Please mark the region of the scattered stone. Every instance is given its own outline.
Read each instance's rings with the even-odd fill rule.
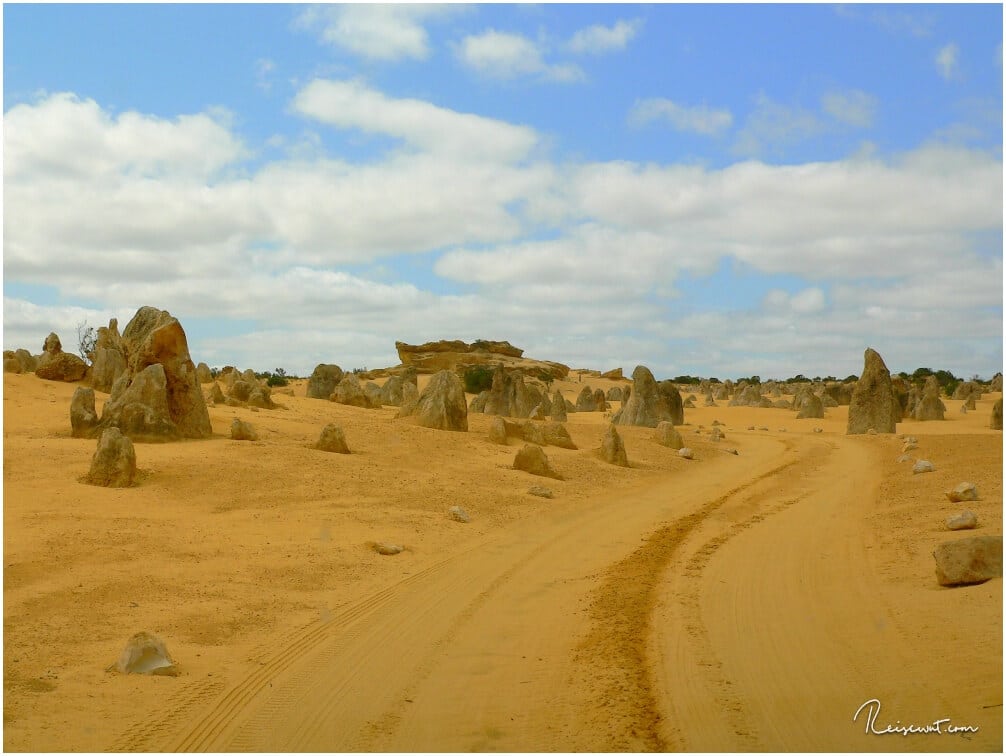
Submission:
[[[976,485],[969,482],[961,482],[950,491],[944,492],[950,502],[974,501],[978,499],[978,494]]]
[[[455,372],[448,370],[442,370],[434,375],[408,414],[416,416],[420,426],[441,430],[468,432],[468,413],[463,384]],[[404,405],[396,417],[405,417]]]
[[[935,467],[931,461],[919,459],[915,464],[912,471],[915,474],[931,472],[935,472]]]
[[[748,432],[749,431],[753,431],[755,430],[755,426],[753,425],[751,425],[747,427]]]
[[[528,494],[550,499],[553,498],[553,492],[549,488],[539,485],[535,485],[528,489]]]
[[[661,421],[657,426],[653,435],[654,440],[663,445],[673,449],[681,449],[684,445],[683,439],[671,421]]]
[[[396,555],[401,553],[404,551],[404,547],[400,545],[389,543],[373,543],[372,547],[379,555]]]
[[[470,517],[466,511],[460,506],[452,506],[448,511],[448,516],[454,520],[463,523],[470,523]]]
[[[131,440],[114,427],[110,427],[103,430],[99,438],[89,471],[84,480],[86,484],[116,488],[133,486],[136,474],[136,462],[135,451]]]
[[[553,468],[541,447],[533,444],[526,444],[518,451],[513,464],[513,469],[525,471],[535,475],[562,479],[559,473]]]
[[[710,441],[715,442],[719,442],[725,437],[721,430],[717,427],[712,430],[710,434]]]
[[[822,433],[823,431],[823,429],[819,427],[814,427],[813,430],[814,433]]]
[[[115,666],[118,671],[124,674],[147,674],[167,676],[177,676],[179,671],[164,642],[160,638],[144,631],[135,634],[127,642]]]
[[[723,449],[724,452],[737,456],[739,455],[739,453],[737,449],[728,447]]]
[[[886,433],[895,433],[896,424],[901,418],[901,408],[892,386],[890,373],[881,356],[871,348],[867,348],[864,354],[864,369],[852,392],[847,425],[847,434],[862,434],[871,428]]]
[[[946,524],[948,529],[953,531],[967,529],[973,529],[977,527],[977,516],[969,510],[967,510],[957,515],[947,519]]]
[[[623,441],[617,431],[614,424],[610,424],[602,440],[601,449],[601,456],[605,461],[618,466],[629,467],[629,465]]]
[[[906,441],[903,445],[902,452],[906,452],[917,449],[918,445],[913,441]]]
[[[767,426],[761,426],[757,429],[760,431],[762,431],[766,432],[770,429],[767,428]]]
[[[936,574],[938,583],[945,586],[974,584],[981,583],[993,578],[1002,577],[1002,560],[1003,538],[1002,534],[992,536],[976,536],[945,542],[939,545],[933,553],[936,563]]]
[[[75,389],[70,406],[71,435],[76,438],[92,438],[98,424],[98,416],[95,409],[95,398],[93,389],[80,386]]]
[[[694,455],[692,449],[688,447],[684,447],[678,450],[679,456],[686,459],[693,459]]]
[[[350,450],[346,441],[343,430],[337,424],[327,424],[323,429],[319,438],[315,445],[316,449],[328,452],[344,454],[349,454]]]
[[[258,435],[251,424],[238,418],[233,418],[231,426],[231,440],[239,440],[258,441]]]
[[[306,389],[307,398],[329,399],[344,376],[342,369],[336,364],[318,364],[309,378]]]
[[[913,457],[907,454],[903,454],[898,457],[894,460],[898,463],[909,462],[913,461]]]

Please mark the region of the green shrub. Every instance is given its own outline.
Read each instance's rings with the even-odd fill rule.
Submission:
[[[469,368],[465,371],[463,380],[466,393],[478,394],[485,390],[489,390],[492,385],[493,375],[493,371],[489,368],[485,366],[474,366]]]

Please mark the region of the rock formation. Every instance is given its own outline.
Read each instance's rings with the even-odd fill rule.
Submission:
[[[117,319],[111,318],[107,327],[101,327],[97,329],[95,345],[93,353],[91,371],[91,387],[98,391],[109,393],[119,377],[127,372],[127,363],[124,344],[118,330]]]
[[[315,445],[316,449],[328,452],[344,454],[350,453],[342,428],[335,424],[329,424],[324,427],[318,440]]]
[[[611,380],[619,380],[623,379],[622,367],[619,367],[602,373],[600,377]]]
[[[567,416],[566,403],[560,392],[556,389],[551,405],[552,410],[551,415],[551,420],[558,422],[567,422]]]
[[[596,405],[595,392],[588,386],[584,386],[578,396],[575,405],[577,412],[585,412],[596,411]]]
[[[416,416],[419,425],[440,430],[461,431],[468,431],[468,413],[464,391],[460,378],[453,371],[443,370],[434,375],[409,414]]]
[[[98,423],[98,418],[95,408],[95,398],[93,388],[77,387],[71,400],[70,410],[71,428],[71,435],[76,438],[92,438]]]
[[[867,348],[864,355],[864,369],[854,388],[850,402],[847,426],[847,434],[864,434],[870,427],[881,433],[894,433],[901,416],[900,406],[892,389],[890,374],[881,356],[871,348]]]
[[[196,372],[199,383],[204,384],[213,382],[214,378],[212,372],[207,364],[203,362],[201,362],[196,365]]]
[[[36,376],[43,379],[56,381],[75,382],[80,380],[86,375],[87,365],[77,356],[63,351],[58,336],[53,332],[44,341],[42,355],[38,362],[35,372]]]
[[[638,365],[632,373],[633,384],[627,400],[623,401],[622,406],[612,419],[613,425],[655,427],[663,421],[679,424],[683,423],[683,404],[676,388],[669,382],[657,383],[648,367]]]
[[[622,392],[621,388],[616,386],[609,389],[606,395],[607,401],[622,401]]]
[[[478,341],[468,344],[463,340],[429,342],[419,345],[410,345],[403,342],[396,342],[396,348],[403,367],[411,367],[420,373],[429,374],[444,370],[450,370],[461,376],[470,368],[476,366],[501,366],[512,372],[516,372],[535,377],[547,375],[554,379],[565,379],[569,372],[568,366],[558,363],[531,359],[523,356],[523,351],[505,341]]]
[[[684,445],[683,439],[672,423],[668,421],[661,421],[657,425],[653,436],[654,440],[663,445],[675,449],[681,449]]]
[[[238,418],[233,418],[230,431],[232,440],[241,440],[254,441],[258,440],[258,436],[253,426],[249,423]]]
[[[148,674],[170,676],[177,676],[179,672],[164,642],[159,638],[147,632],[139,632],[130,638],[116,663],[116,669],[122,674]]]
[[[401,406],[403,398],[403,389],[405,381],[404,377],[400,375],[394,375],[388,378],[380,390],[379,399],[381,404],[391,406]]]
[[[363,389],[357,376],[351,372],[343,375],[330,396],[331,401],[341,404],[370,409],[380,408],[379,404],[375,404],[371,397]]]
[[[801,406],[797,415],[797,419],[810,418],[824,418],[824,408],[821,399],[812,393],[808,393],[804,398]]]
[[[601,457],[607,462],[619,466],[628,467],[629,465],[623,441],[617,431],[616,427],[612,422],[609,426],[602,439],[601,450]]]
[[[130,439],[122,434],[117,427],[108,427],[103,430],[99,438],[89,471],[84,480],[88,484],[107,487],[128,487],[134,484],[136,473],[136,459],[134,447]]]
[[[309,378],[306,389],[306,397],[329,400],[344,375],[342,369],[336,364],[318,364]]]
[[[938,584],[945,586],[975,584],[1002,576],[1003,535],[985,535],[966,538],[945,542],[937,546],[933,554],[936,564],[936,573]]]
[[[994,430],[1003,430],[1003,400],[1000,396],[996,401],[993,406],[990,423],[990,428]]]
[[[604,391],[601,388],[594,391],[594,405],[597,411],[603,412],[608,410],[609,408],[607,404]]]
[[[553,468],[541,447],[534,444],[526,444],[518,451],[513,464],[513,469],[525,471],[535,475],[549,477],[562,480],[562,476]]]
[[[921,399],[912,414],[917,421],[927,421],[944,420],[944,415],[946,408],[940,397],[940,387],[935,376],[929,376],[926,380]]]
[[[505,417],[524,418],[530,417],[531,412],[542,402],[542,396],[535,387],[525,384],[522,374],[515,371],[508,371],[501,367],[497,367],[494,372],[491,387],[484,403],[482,411],[486,414],[500,415]]]

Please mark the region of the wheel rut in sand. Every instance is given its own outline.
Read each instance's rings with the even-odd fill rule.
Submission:
[[[765,472],[653,532],[638,549],[609,569],[590,606],[591,630],[576,650],[581,678],[574,683],[592,687],[597,727],[607,720],[608,742],[597,746],[602,750],[668,751],[684,749],[674,727],[664,722],[669,712],[653,676],[651,632],[652,615],[668,570],[675,563],[681,563],[684,574],[692,578],[701,573],[712,554],[736,534],[795,503],[794,497],[780,502],[776,484],[781,474],[798,464],[818,468],[823,462],[817,452],[830,446],[817,443],[799,450],[799,456]],[[721,676],[698,609],[697,595],[681,596],[687,630],[705,650],[698,663],[712,680],[717,697],[709,703],[722,709],[735,732],[745,741],[750,730],[740,701],[730,693],[730,682]],[[732,506],[755,513],[733,523],[712,524],[718,534],[703,541],[703,534],[714,514]],[[786,452],[795,451],[795,442],[784,440]],[[696,539],[701,545],[692,552]]]

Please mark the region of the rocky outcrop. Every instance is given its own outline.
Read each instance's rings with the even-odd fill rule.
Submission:
[[[640,365],[634,369],[632,376],[633,380],[632,388],[628,398],[612,419],[613,425],[655,427],[663,421],[679,424],[683,423],[683,403],[677,389],[668,381],[658,384],[647,367]]]
[[[69,353],[63,352],[59,338],[55,333],[50,333],[43,342],[43,353],[38,361],[35,373],[37,377],[47,380],[73,382],[81,380],[86,374],[87,366],[81,358]]]
[[[329,399],[344,376],[343,370],[336,364],[318,364],[309,378],[306,388],[306,394],[307,398]]]
[[[955,400],[967,400],[970,396],[979,401],[982,398],[983,388],[980,384],[974,381],[961,381],[956,387],[952,397]]]
[[[421,345],[410,345],[403,342],[396,342],[396,347],[403,367],[414,367],[419,373],[428,374],[450,369],[462,376],[467,369],[476,366],[501,366],[510,371],[516,371],[529,376],[547,375],[555,379],[565,379],[569,372],[569,367],[560,363],[530,359],[523,356],[523,351],[505,341],[477,341],[469,344],[461,340],[429,342]]]
[[[337,424],[329,424],[324,427],[318,440],[315,445],[315,448],[322,451],[344,454],[349,454],[350,451],[345,438],[343,430]]]
[[[529,415],[530,419],[546,420],[552,415],[552,404],[547,392],[542,397],[542,398],[539,404],[533,409]]]
[[[612,370],[607,371],[602,373],[600,377],[605,379],[614,380],[622,380],[623,378],[622,368],[619,367]]]
[[[461,431],[468,431],[468,413],[464,389],[460,379],[453,371],[443,370],[434,375],[409,414],[415,416],[419,425],[440,430]]]
[[[87,484],[108,487],[128,487],[133,485],[136,475],[136,459],[134,447],[130,439],[122,434],[117,427],[108,427],[103,430],[98,440],[97,448],[93,457],[89,471],[84,480]]]
[[[622,392],[621,388],[616,386],[609,389],[606,395],[607,401],[622,401]]]
[[[561,475],[553,468],[541,447],[534,444],[525,444],[518,452],[514,460],[513,469],[527,472],[531,474],[558,479],[562,479]]]
[[[940,387],[935,376],[929,376],[926,380],[921,399],[914,410],[913,415],[916,421],[929,421],[944,420],[944,415],[946,408],[940,397]]]
[[[760,385],[748,385],[742,390],[735,394],[733,398],[729,401],[728,406],[762,407],[769,408],[773,406],[771,400],[761,394]]]
[[[565,427],[562,423],[548,421],[544,423],[527,422],[515,429],[525,441],[543,446],[550,445],[570,449],[577,449]]]
[[[988,535],[964,538],[945,542],[937,546],[933,554],[936,564],[936,574],[938,583],[944,586],[965,585],[985,582],[990,579],[1002,577],[1002,565],[1003,535]]]
[[[892,389],[890,373],[881,356],[874,349],[866,348],[864,355],[864,369],[854,388],[850,402],[847,426],[847,434],[862,434],[873,428],[879,433],[895,433],[896,424],[901,418],[900,405]]]
[[[93,388],[77,387],[71,400],[70,410],[71,428],[71,435],[76,438],[91,438],[95,433],[98,423],[98,418],[95,408],[95,398]]]
[[[17,359],[14,352],[10,350],[5,350],[3,353],[3,369],[5,373],[11,373],[18,374],[24,372],[21,362]]]
[[[614,424],[610,424],[603,437],[600,451],[602,459],[611,464],[625,467],[629,466],[625,449],[624,444]]]

